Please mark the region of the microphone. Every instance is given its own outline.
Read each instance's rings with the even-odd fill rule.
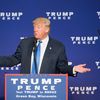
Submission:
[[[37,40],[34,36],[33,38],[33,51],[35,52],[37,41]]]

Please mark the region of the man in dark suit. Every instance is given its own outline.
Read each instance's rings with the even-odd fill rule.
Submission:
[[[62,43],[58,41],[53,39],[49,36],[50,26],[50,20],[49,20],[46,18],[45,18],[39,17],[41,18],[37,18],[33,21],[34,31],[34,37],[29,38],[25,39],[22,40],[17,48],[16,52],[11,56],[4,57],[0,57],[0,66],[13,66],[18,64],[21,63],[21,73],[27,74],[32,73],[32,66],[33,68],[32,64],[37,62],[34,62],[35,56],[34,57],[35,51],[36,47],[37,49],[38,41],[41,41],[41,48],[39,64],[37,67],[37,73],[40,74],[44,73],[45,74],[54,74],[63,73],[63,74],[67,73],[72,76],[73,76],[78,72],[82,73],[90,71],[90,69],[89,68],[85,68],[86,64],[82,64],[72,67],[68,66],[68,62],[66,56],[64,47]]]

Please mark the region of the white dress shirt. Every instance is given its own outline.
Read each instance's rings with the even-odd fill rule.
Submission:
[[[49,39],[49,36],[48,36],[44,39],[40,41],[42,41],[41,45],[40,58],[40,62],[38,68],[38,75],[40,72],[41,66],[44,55]],[[31,59],[31,71],[29,72],[32,72],[32,66],[34,59],[34,55],[33,57],[34,53],[35,52],[32,52]],[[40,40],[37,40],[37,44],[35,45],[38,45],[38,41]]]

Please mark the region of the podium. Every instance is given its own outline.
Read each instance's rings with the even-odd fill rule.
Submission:
[[[68,75],[66,74],[5,74],[5,100],[34,100],[32,99],[37,100],[68,100]]]

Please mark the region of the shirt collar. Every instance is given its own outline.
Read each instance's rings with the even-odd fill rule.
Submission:
[[[43,41],[41,42],[44,43],[49,41],[49,36],[47,36],[47,37],[40,41]],[[41,40],[37,40],[39,41]]]

